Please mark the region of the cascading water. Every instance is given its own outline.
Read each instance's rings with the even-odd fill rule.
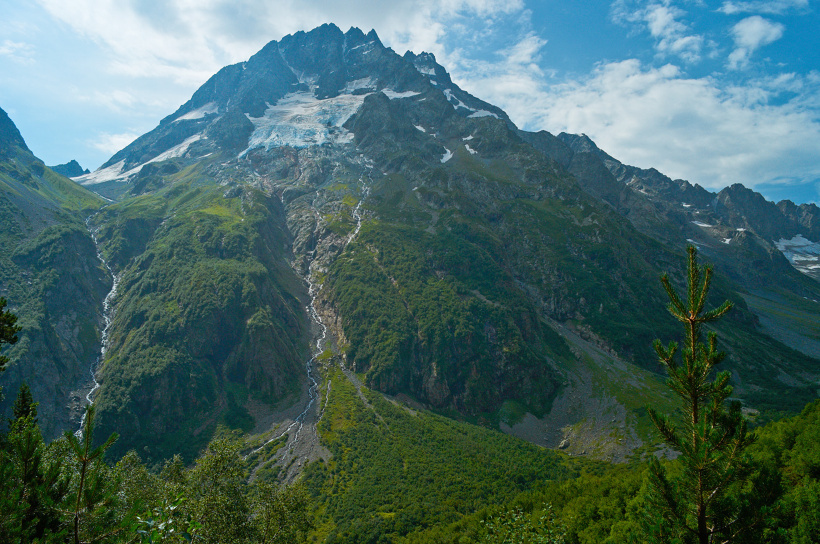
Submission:
[[[307,276],[308,292],[311,302],[305,307],[313,326],[318,329],[315,346],[315,350],[308,359],[305,365],[309,384],[307,401],[303,410],[286,428],[251,451],[246,457],[257,453],[270,443],[276,441],[295,430],[293,438],[288,440],[288,450],[292,450],[297,444],[306,419],[319,395],[319,382],[316,378],[314,365],[317,359],[323,352],[328,330],[315,306],[316,298],[319,290],[313,281],[313,273],[315,262],[315,258],[309,263]],[[361,229],[362,222],[361,205],[368,195],[370,190],[372,164],[365,163],[367,182],[363,174],[359,181],[362,185],[362,196],[352,212],[352,216],[356,221],[356,227],[346,239],[344,245],[346,246],[354,239]],[[327,396],[315,423],[319,421],[324,412],[329,396],[330,383],[327,384],[328,389]],[[321,217],[317,210],[316,215]]]
[[[103,300],[102,315],[104,320],[100,343],[100,353],[90,368],[90,373],[92,382],[92,386],[85,397],[87,405],[93,404],[94,395],[100,385],[96,378],[96,373],[104,359],[107,346],[108,335],[114,312],[113,305],[113,301],[116,295],[119,282],[119,275],[115,274],[102,255],[96,233],[97,232],[91,225],[91,221],[96,214],[86,219],[86,226],[95,245],[97,257],[111,276],[112,280],[112,286],[110,290]],[[75,433],[76,436],[81,437],[86,415],[85,411],[83,411],[78,429]]]

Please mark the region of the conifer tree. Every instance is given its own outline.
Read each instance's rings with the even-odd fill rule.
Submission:
[[[104,444],[93,448],[93,439],[95,408],[93,404],[87,406],[81,434],[79,438],[66,430],[65,437],[73,457],[76,485],[68,496],[67,505],[71,514],[71,533],[74,544],[85,542],[97,542],[116,534],[123,530],[116,519],[116,511],[115,504],[118,499],[117,493],[119,486],[103,459],[105,453],[118,437],[117,433],[112,433]]]
[[[37,424],[37,407],[39,403],[35,403],[29,387],[24,381],[20,386],[13,408],[13,419],[10,420],[10,425],[15,421],[26,417],[30,417],[33,424]]]
[[[646,524],[653,541],[674,542],[695,542],[699,544],[736,542],[740,532],[749,526],[742,517],[741,505],[730,493],[732,487],[748,478],[749,472],[743,457],[745,448],[754,441],[741,414],[739,401],[732,402],[727,409],[725,404],[732,391],[729,371],[723,371],[713,376],[714,369],[724,359],[725,353],[717,351],[717,336],[710,331],[703,342],[703,326],[720,318],[733,307],[730,301],[706,312],[705,307],[712,276],[712,267],[699,267],[696,248],[688,246],[687,301],[682,301],[666,274],[660,278],[670,300],[668,308],[671,314],[685,325],[685,343],[678,358],[678,344],[672,341],[665,347],[656,339],[654,347],[669,376],[667,385],[681,401],[683,420],[680,429],[667,417],[650,408],[649,413],[665,442],[680,454],[677,461],[680,471],[673,476],[654,457],[650,465],[649,508]]]
[[[10,311],[5,309],[7,302],[4,297],[0,297],[0,350],[4,344],[12,344],[16,343],[18,339],[17,334],[22,328],[16,324],[17,320],[17,316]],[[0,354],[0,372],[4,371],[5,367],[9,360],[7,356]]]
[[[0,451],[0,535],[6,535],[6,540],[0,538],[0,542],[13,542],[58,541],[65,536],[61,521],[60,504],[68,490],[69,477],[63,473],[63,466],[59,459],[49,459],[36,419],[36,406],[27,387],[21,386],[14,409],[15,417],[9,421],[9,431],[4,451]]]

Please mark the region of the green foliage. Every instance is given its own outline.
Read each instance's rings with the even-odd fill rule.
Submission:
[[[765,518],[758,531],[760,542],[772,543],[805,544],[820,541],[820,401],[815,401],[804,408],[800,415],[770,424],[756,431],[756,441],[748,450],[755,468],[754,479],[760,482],[757,488],[765,492]]]
[[[540,516],[533,520],[533,515],[528,515],[519,508],[507,511],[482,521],[487,533],[481,542],[488,544],[565,544],[566,529],[557,523],[551,505],[545,505]]]
[[[63,460],[50,458],[47,447],[43,442],[38,426],[30,414],[13,420],[0,455],[0,534],[4,535],[7,542],[32,542],[40,538],[65,539],[68,535],[68,529],[62,521],[62,504],[68,491],[69,477],[63,472]]]
[[[174,500],[164,499],[161,505],[147,511],[141,516],[137,517],[137,527],[136,531],[142,543],[149,544],[179,542],[191,542],[194,534],[202,525],[197,522],[193,521],[190,516],[184,516],[179,513],[180,507],[184,501],[184,497],[179,497]]]
[[[666,384],[679,397],[683,416],[683,428],[679,431],[669,418],[649,407],[649,413],[664,440],[670,447],[679,452],[680,474],[673,476],[654,458],[650,464],[650,490],[646,520],[647,531],[657,542],[697,542],[705,544],[719,538],[721,542],[738,541],[739,535],[751,530],[753,520],[730,491],[748,479],[749,471],[744,459],[744,450],[754,441],[741,414],[739,401],[732,403],[728,411],[723,406],[733,389],[728,385],[730,372],[722,372],[709,381],[715,367],[726,355],[717,351],[716,333],[709,332],[707,343],[702,342],[702,325],[719,319],[733,306],[728,300],[713,310],[704,311],[711,281],[712,269],[698,265],[696,248],[688,246],[687,298],[685,303],[678,295],[665,274],[661,280],[670,300],[669,312],[685,326],[685,342],[682,352],[682,365],[675,357],[679,346],[674,342],[665,347],[657,339],[654,345],[659,358],[670,374]]]
[[[26,383],[24,382],[20,387],[13,409],[13,419],[9,421],[11,425],[15,421],[23,418],[30,417],[32,423],[37,424],[37,403],[34,402],[30,389]]]
[[[382,395],[363,389],[361,398],[353,385],[338,371],[331,375],[332,385],[329,399],[319,426],[320,436],[333,455],[328,464],[315,463],[308,466],[305,476],[305,484],[318,513],[318,536],[332,543],[398,541],[431,526],[451,523],[489,504],[511,500],[515,495],[548,479],[562,479],[572,476],[577,465],[568,461],[566,457],[497,432],[422,411],[412,412],[387,400]]]
[[[134,452],[130,452],[111,467],[103,460],[116,435],[98,447],[93,446],[95,412],[93,406],[88,407],[81,439],[67,432],[64,438],[45,445],[30,412],[14,420],[7,436],[0,440],[0,543],[79,543],[188,542],[235,543],[303,543],[312,525],[304,492],[299,487],[282,487],[271,484],[249,484],[247,480],[248,463],[238,454],[241,443],[231,439],[215,440],[192,468],[186,468],[178,456],[166,463],[160,475],[149,471]]]
[[[156,462],[180,452],[187,462],[193,460],[213,435],[218,423],[245,430],[253,428],[253,419],[245,406],[250,398],[274,404],[290,394],[296,386],[298,370],[305,348],[305,314],[295,294],[300,283],[276,248],[283,248],[285,240],[275,221],[275,209],[268,196],[246,187],[242,198],[225,198],[223,188],[186,169],[172,175],[174,181],[158,192],[135,197],[106,208],[94,219],[100,226],[100,237],[106,256],[118,267],[121,277],[103,370],[106,376],[97,399],[101,427],[107,431],[120,430],[124,436],[113,452],[121,456],[129,447],[149,448],[140,451]]]
[[[380,223],[371,223],[362,227],[357,239],[330,268],[326,288],[341,313],[346,335],[351,343],[346,355],[358,371],[365,372],[368,385],[389,393],[404,391],[425,399],[440,408],[452,406],[472,412],[493,412],[506,398],[518,398],[537,414],[545,411],[557,389],[557,378],[552,365],[560,358],[569,356],[569,350],[562,338],[540,320],[531,304],[515,286],[513,278],[501,268],[490,253],[462,236],[447,234],[435,236],[417,230]],[[421,381],[429,381],[442,392],[439,398],[423,387]]]
[[[251,502],[254,521],[256,525],[257,542],[264,544],[299,544],[307,541],[308,532],[313,526],[313,521],[309,513],[307,496],[302,487],[290,486],[284,487],[274,485],[270,483],[261,483],[254,486]]]
[[[81,439],[66,430],[65,437],[70,452],[69,465],[77,475],[66,499],[72,521],[71,533],[75,544],[82,542],[97,541],[119,532],[123,529],[115,526],[116,505],[118,498],[116,494],[117,482],[111,480],[111,472],[102,457],[117,439],[117,434],[113,433],[104,443],[96,447],[92,447],[93,441],[95,408],[92,403],[86,409]]]
[[[22,329],[17,324],[17,316],[6,308],[7,302],[4,297],[0,297],[0,350],[4,344],[15,344],[18,340],[17,333]],[[0,355],[0,372],[4,371],[9,360],[6,355]]]
[[[250,507],[244,471],[245,467],[239,452],[239,444],[229,439],[217,439],[209,445],[204,455],[199,458],[187,478],[187,489],[190,494],[190,509],[196,519],[204,520],[197,536],[205,542],[230,544],[242,542],[249,538],[252,528],[249,516]]]
[[[630,466],[587,463],[585,472],[575,478],[543,482],[541,486],[517,495],[514,499],[488,507],[448,525],[441,525],[409,535],[407,542],[414,544],[461,544],[482,542],[493,537],[487,534],[487,521],[499,528],[499,535],[513,537],[516,533],[525,534],[534,539],[547,538],[573,544],[620,544],[639,539],[638,515],[642,498],[641,487],[645,472],[645,465]]]

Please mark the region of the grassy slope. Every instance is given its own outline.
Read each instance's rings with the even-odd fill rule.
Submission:
[[[414,533],[407,541],[412,543],[463,544],[481,541],[486,533],[484,521],[497,517],[499,513],[515,509],[523,512],[527,519],[536,520],[549,509],[554,519],[554,527],[563,527],[566,532],[565,541],[580,544],[617,544],[641,538],[638,523],[643,503],[646,464],[611,465],[590,465],[580,477],[564,481],[545,482],[539,489],[523,492],[512,500],[483,509],[448,525],[444,524]],[[816,401],[806,406],[799,415],[769,424],[756,430],[757,441],[748,449],[748,458],[754,467],[752,480],[761,492],[756,498],[765,504],[766,523],[760,523],[752,529],[755,542],[814,543],[820,536],[820,519],[817,514],[820,502],[820,404]]]

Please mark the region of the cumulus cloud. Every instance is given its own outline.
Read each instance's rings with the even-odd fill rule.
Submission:
[[[37,0],[49,13],[79,33],[104,45],[110,52],[110,69],[123,75],[172,79],[181,82],[202,82],[224,65],[245,60],[269,41],[297,31],[313,28],[327,22],[334,22],[344,30],[351,26],[364,26],[363,31],[374,27],[384,41],[402,53],[404,49],[425,50],[444,55],[440,41],[450,20],[463,14],[484,18],[517,12],[525,8],[522,0],[395,0],[387,10],[379,0],[353,0],[345,2],[329,2],[321,0],[283,0],[273,3],[266,0],[170,0],[166,2],[123,2],[116,0],[76,0],[70,3],[59,0]]]
[[[654,167],[674,178],[684,178],[715,190],[738,181],[750,187],[762,184],[809,182],[820,178],[820,118],[810,102],[820,88],[817,81],[788,74],[724,90],[712,78],[687,78],[677,66],[645,67],[637,59],[600,64],[587,78],[548,85],[532,73],[510,71],[499,81],[488,76],[465,81],[465,87],[504,108],[515,122],[526,129],[587,134],[604,150],[625,163],[647,168]],[[798,96],[783,105],[772,105],[785,90]]]
[[[750,13],[781,14],[793,9],[803,10],[808,8],[809,0],[755,0],[751,1],[741,1],[737,2],[729,1],[724,2],[719,11],[729,15],[744,13]]]
[[[731,33],[736,47],[729,56],[728,65],[730,69],[741,69],[748,66],[751,55],[759,48],[779,40],[783,36],[784,28],[782,24],[772,22],[756,15],[741,20],[732,27]]]
[[[637,7],[623,0],[618,0],[613,5],[612,11],[613,19],[620,24],[632,24],[646,29],[655,40],[656,51],[661,55],[674,55],[689,63],[700,61],[704,40],[703,36],[692,32],[687,24],[680,20],[685,17],[686,12],[666,1],[662,2],[653,2]]]

